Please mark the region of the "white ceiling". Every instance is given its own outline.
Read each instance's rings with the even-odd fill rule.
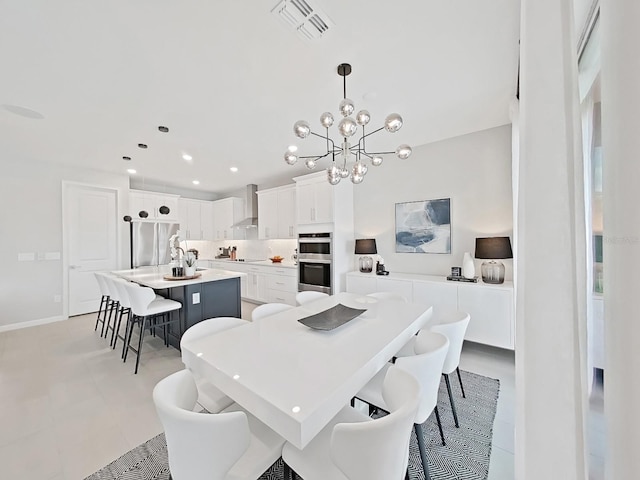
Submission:
[[[153,183],[193,189],[192,180],[200,179],[199,189],[214,192],[230,191],[248,183],[263,183],[307,172],[304,166],[289,167],[282,159],[286,147],[296,141],[291,128],[297,119],[306,119],[319,132],[319,114],[328,110],[338,117],[337,106],[342,97],[342,79],[335,73],[338,63],[351,62],[354,71],[347,79],[347,92],[358,108],[369,109],[374,127],[380,126],[388,112],[403,114],[405,126],[393,135],[381,131],[368,146],[391,151],[402,142],[415,146],[508,123],[508,106],[516,87],[519,27],[519,0],[402,0],[311,0],[336,24],[323,39],[305,42],[270,13],[279,0],[247,1],[193,0],[0,0],[0,105],[16,105],[39,111],[45,119],[29,119],[0,108],[0,151],[4,158],[35,159],[124,173],[127,168],[136,168],[138,177]],[[310,139],[297,141],[302,155],[318,152]],[[183,152],[194,156],[190,164],[181,159]],[[159,124],[171,128],[169,133],[158,132]],[[138,149],[138,142],[150,145],[147,150]],[[237,175],[228,171],[231,165],[239,168]]]

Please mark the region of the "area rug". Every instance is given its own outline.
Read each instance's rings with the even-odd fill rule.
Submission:
[[[498,380],[463,371],[462,375],[466,398],[462,398],[455,374],[450,377],[459,420],[460,428],[455,427],[446,388],[443,380],[440,387],[438,407],[442,422],[447,445],[442,447],[436,420],[433,414],[423,425],[427,448],[431,480],[487,480],[491,450],[493,421],[495,417],[499,388]],[[167,449],[163,433],[130,451],[86,479],[87,480],[169,480]],[[409,472],[411,480],[424,480],[415,433],[412,434],[409,463]],[[283,476],[283,465],[280,459],[261,476],[260,480],[281,480]]]

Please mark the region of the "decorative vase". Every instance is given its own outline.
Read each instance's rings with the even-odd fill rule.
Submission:
[[[462,273],[465,278],[469,279],[473,279],[475,276],[475,271],[474,262],[469,252],[465,252],[463,258],[462,269]]]
[[[186,276],[190,277],[195,275],[196,270],[196,266],[195,265],[193,266],[185,266],[185,276]]]

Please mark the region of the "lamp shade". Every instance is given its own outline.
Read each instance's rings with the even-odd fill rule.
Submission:
[[[355,239],[355,254],[364,255],[373,254],[377,254],[376,242],[375,239]]]
[[[476,238],[475,253],[475,258],[480,259],[502,259],[513,258],[511,246],[509,237],[488,237],[486,238]]]

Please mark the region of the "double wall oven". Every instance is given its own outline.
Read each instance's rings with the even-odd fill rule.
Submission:
[[[298,241],[298,291],[315,291],[332,294],[332,256],[333,246],[331,233],[300,233]]]

